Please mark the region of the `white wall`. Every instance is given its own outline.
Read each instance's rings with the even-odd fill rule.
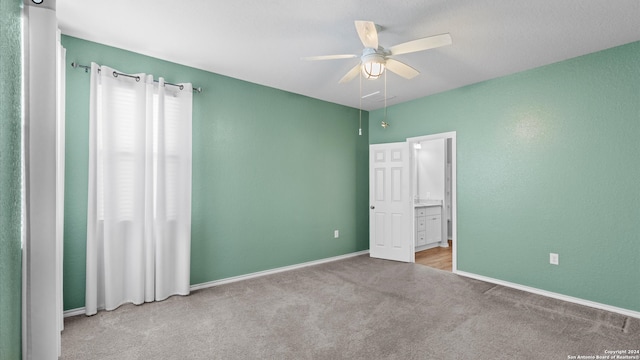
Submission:
[[[446,139],[438,139],[419,142],[422,148],[416,151],[417,169],[418,198],[422,200],[444,200],[445,196],[446,143]]]

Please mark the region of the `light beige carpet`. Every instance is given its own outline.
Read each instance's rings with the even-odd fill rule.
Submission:
[[[186,297],[173,297],[165,301],[138,306],[125,305],[112,312],[100,312],[92,317],[78,316],[66,319],[63,335],[62,359],[414,359],[566,359],[570,356],[588,356],[605,355],[605,351],[639,349],[640,345],[640,320],[501,287],[418,265],[371,259],[367,255],[197,291]]]

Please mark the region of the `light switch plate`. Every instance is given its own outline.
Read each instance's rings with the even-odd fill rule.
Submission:
[[[334,230],[334,238],[339,238],[339,230]]]
[[[555,265],[559,265],[559,255],[556,253],[550,253],[549,259],[550,263],[551,264]]]

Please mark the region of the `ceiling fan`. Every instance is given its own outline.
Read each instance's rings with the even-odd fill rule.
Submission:
[[[381,76],[385,68],[407,79],[411,79],[419,74],[417,70],[406,64],[393,58],[398,55],[422,51],[452,44],[452,40],[450,34],[448,33],[422,38],[396,45],[386,49],[380,46],[378,42],[378,32],[381,28],[370,21],[355,21],[355,27],[360,39],[365,47],[360,55],[351,54],[316,56],[301,58],[308,61],[343,59],[360,57],[360,62],[355,66],[340,79],[339,83],[346,83],[357,77],[361,70],[365,78],[371,79],[375,79]]]

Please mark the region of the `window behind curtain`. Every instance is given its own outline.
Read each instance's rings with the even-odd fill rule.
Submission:
[[[130,220],[133,215],[134,207],[133,201],[134,179],[128,175],[133,173],[135,164],[133,156],[136,136],[135,121],[141,121],[135,112],[136,92],[123,87],[117,89],[109,105],[116,109],[118,124],[115,144],[112,156],[118,157],[119,170],[118,185],[120,197],[117,212],[119,220]],[[176,134],[180,133],[179,129],[181,120],[181,104],[171,93],[171,89],[169,89],[165,98],[165,142],[166,174],[167,204],[166,213],[167,219],[176,219],[177,213],[179,196],[172,191],[178,188],[176,184],[181,167],[180,153]],[[105,151],[103,141],[103,130],[100,121],[98,127],[98,170],[97,187],[99,203],[98,210],[98,218],[104,221],[104,206],[102,200],[104,196],[103,179]],[[154,198],[157,194],[158,148],[158,98],[157,83],[154,87],[153,102],[153,176]],[[98,86],[98,112],[102,112],[103,103],[102,86]],[[156,214],[156,207],[154,206],[154,217]]]

